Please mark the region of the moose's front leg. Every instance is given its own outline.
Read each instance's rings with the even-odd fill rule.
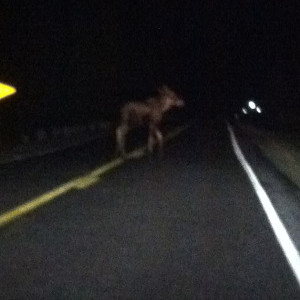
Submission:
[[[159,151],[159,155],[161,159],[163,155],[163,136],[160,130],[156,128],[154,132],[155,134],[156,139],[158,143]]]
[[[149,132],[147,147],[148,154],[150,154],[150,156],[153,152],[154,144],[155,142],[155,138],[153,132]]]

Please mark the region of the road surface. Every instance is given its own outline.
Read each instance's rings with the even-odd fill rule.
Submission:
[[[81,189],[73,189],[31,212],[21,216],[0,228],[0,299],[299,299],[299,286],[277,241],[248,178],[234,154],[225,123],[218,122],[207,125],[197,123],[167,144],[163,160],[143,158],[131,160],[105,174],[94,184]],[[94,142],[78,148],[1,167],[1,195],[0,208],[2,213],[54,188],[59,185],[98,167],[110,156],[112,145]]]

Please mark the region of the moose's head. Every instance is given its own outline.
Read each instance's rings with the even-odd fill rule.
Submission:
[[[165,111],[169,110],[173,108],[180,108],[184,106],[185,104],[185,103],[175,92],[165,85],[158,89],[158,92],[162,100],[164,107],[163,111],[164,110]]]

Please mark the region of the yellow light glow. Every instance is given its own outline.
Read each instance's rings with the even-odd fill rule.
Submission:
[[[16,89],[13,87],[0,82],[0,100],[13,94],[16,93]]]

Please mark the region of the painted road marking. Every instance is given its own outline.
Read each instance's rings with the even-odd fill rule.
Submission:
[[[7,224],[15,219],[32,211],[52,201],[62,195],[72,190],[84,189],[98,182],[103,175],[125,163],[127,161],[121,158],[117,158],[111,161],[92,171],[86,175],[73,179],[70,181],[57,187],[52,190],[37,197],[0,215],[0,227]],[[165,140],[168,141],[174,138],[180,134],[187,129],[191,125],[185,125],[177,128],[166,136]],[[141,157],[145,155],[146,145],[133,151],[128,154],[128,158],[134,158]]]
[[[277,239],[281,247],[292,270],[300,287],[300,258],[299,253],[282,222],[279,217],[269,197],[266,192],[263,188],[259,181],[254,172],[245,158],[239,146],[236,138],[232,128],[228,123],[227,126],[230,134],[232,145],[235,153],[238,159],[248,176],[258,197],[265,212]]]

